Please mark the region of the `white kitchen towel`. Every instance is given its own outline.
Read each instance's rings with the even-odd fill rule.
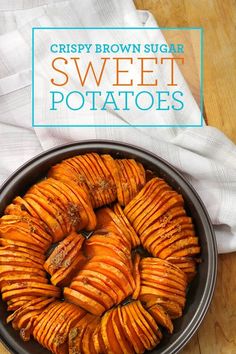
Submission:
[[[206,205],[216,232],[219,253],[236,251],[236,149],[234,144],[215,128],[207,126],[200,128],[158,128],[154,129],[116,128],[31,128],[31,26],[137,26],[156,26],[156,22],[148,12],[136,10],[131,0],[70,0],[66,1],[60,0],[53,1],[39,0],[1,0],[0,5],[0,139],[1,144],[0,159],[0,183],[21,164],[45,149],[68,142],[89,139],[106,139],[127,142],[137,145],[155,153],[164,158],[177,168],[193,185]],[[190,108],[184,119],[191,123],[199,112],[197,105],[190,92],[188,92],[188,104]],[[110,121],[119,121],[122,117],[112,112],[108,112]],[[155,31],[155,40],[159,42],[165,41],[161,31]],[[176,124],[176,116],[170,116],[171,121]],[[186,85],[183,78],[182,84]]]

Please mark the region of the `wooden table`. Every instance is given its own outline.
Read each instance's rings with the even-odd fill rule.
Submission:
[[[204,98],[205,108],[208,124],[216,127],[223,131],[230,138],[236,143],[236,101],[235,97],[236,89],[236,67],[235,63],[236,53],[236,46],[234,42],[236,37],[235,25],[236,21],[236,10],[235,1],[231,0],[139,0],[135,0],[136,8],[148,10],[154,15],[157,20],[160,27],[203,27],[205,35],[204,58],[205,62],[204,67]],[[217,286],[210,309],[201,326],[198,332],[181,353],[186,354],[236,354],[236,253],[233,254],[220,255]]]
[[[152,12],[161,27],[204,27],[205,33],[205,62],[204,97],[205,107],[208,123],[222,130],[231,139],[236,143],[236,100],[234,96],[236,92],[236,67],[235,63],[236,51],[236,46],[232,44],[236,35],[233,24],[236,24],[236,17],[235,2],[232,0],[162,0],[135,0],[136,6],[140,9],[145,9]],[[219,256],[219,267],[217,285],[214,297],[209,311],[197,334],[192,339],[181,353],[186,354],[236,354],[236,253]],[[9,352],[0,343],[0,354],[8,354]]]

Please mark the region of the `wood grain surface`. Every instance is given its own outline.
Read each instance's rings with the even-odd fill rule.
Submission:
[[[204,95],[205,113],[207,117],[208,124],[217,127],[236,143],[236,101],[235,97],[236,91],[236,2],[231,0],[135,0],[136,8],[148,10],[154,15],[160,27],[204,27]],[[198,332],[180,354],[236,354],[236,253],[233,254],[219,255],[218,278],[215,294],[210,309],[201,326]]]
[[[236,2],[231,0],[135,0],[136,8],[148,10],[154,15],[160,27],[203,27],[205,34],[204,94],[205,110],[209,125],[215,126],[220,129],[236,143],[236,100],[234,96],[236,92],[236,67],[235,63],[236,53],[236,47],[235,42],[236,34],[235,30],[236,18]],[[219,256],[219,265],[217,286],[210,309],[198,332],[180,354],[236,354],[236,253]],[[9,354],[8,350],[0,343],[0,354]]]

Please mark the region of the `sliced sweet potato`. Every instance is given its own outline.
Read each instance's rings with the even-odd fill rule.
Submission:
[[[113,328],[112,317],[113,313],[113,309],[111,310],[106,312],[103,316],[101,320],[101,331],[102,337],[105,347],[106,352],[118,353],[122,353],[122,348],[115,335]]]
[[[140,301],[137,301],[132,305],[139,308],[139,310],[147,322],[147,323],[150,328],[152,337],[154,337],[153,334],[157,337],[156,340],[157,341],[155,345],[157,345],[161,338],[162,338],[162,334],[158,326],[158,325],[153,317],[144,307]],[[159,337],[159,341],[158,339]],[[147,328],[147,325],[146,326]]]
[[[129,235],[129,239],[131,240],[131,244],[132,248],[137,247],[139,244],[140,246],[140,240],[136,233],[134,229],[131,225],[124,213],[120,205],[118,204],[117,203],[114,207],[114,212],[119,219],[120,222],[123,227],[122,230],[124,234],[125,235]]]
[[[15,290],[7,291],[3,294],[2,295],[2,299],[5,301],[7,301],[13,298],[17,298],[16,297],[28,295],[33,296],[40,296],[57,297],[55,298],[60,297],[60,289],[48,284],[44,284],[45,286],[47,285],[47,288],[44,288],[40,287],[34,288],[28,287]]]
[[[98,354],[105,353],[105,346],[102,338],[101,331],[101,324],[99,323],[96,328],[93,334],[91,341],[93,342],[95,353]]]
[[[54,353],[63,353],[64,350],[65,354],[68,351],[65,351],[66,347],[65,345],[67,340],[71,323],[69,322],[77,320],[78,321],[85,316],[85,311],[72,304],[71,304],[65,302],[60,304],[60,312],[56,319],[50,327],[48,331],[47,335],[45,339],[45,346]]]
[[[96,225],[96,219],[88,194],[80,187],[71,181],[72,182],[67,182],[67,187],[69,187],[72,193],[73,192],[76,196],[78,201],[77,203],[79,207],[81,223],[80,229],[84,228],[89,231],[94,229]]]
[[[123,293],[117,285],[110,278],[99,272],[99,268],[97,271],[88,270],[84,269],[78,272],[80,273],[73,279],[83,279],[84,277],[88,279],[91,283],[95,282],[100,285],[105,292],[113,299],[114,303],[119,303],[123,297]]]
[[[134,258],[133,267],[133,275],[135,283],[135,289],[132,295],[132,299],[137,299],[139,295],[140,289],[141,284],[140,271],[139,267],[141,259],[140,254],[136,253]]]
[[[55,311],[49,316],[48,314],[47,318],[48,317],[47,323],[40,337],[40,341],[43,346],[50,350],[51,348],[51,341],[53,341],[57,333],[57,331],[58,327],[62,324],[62,320],[64,322],[66,318],[66,313],[69,309],[69,307],[68,303],[64,302],[59,302],[56,307]]]
[[[33,199],[38,202],[42,207],[55,217],[55,218],[59,223],[62,229],[64,234],[67,234],[67,227],[66,220],[64,216],[63,209],[64,209],[58,198],[45,188],[44,183],[44,181],[36,185],[35,185],[28,190],[26,195],[25,197],[29,196],[36,199]]]
[[[95,265],[94,262],[88,263],[87,263],[86,267],[84,267],[82,268],[91,271],[97,272],[99,278],[100,276],[104,278],[107,284],[113,287],[116,292],[117,296],[116,304],[117,303],[119,303],[125,299],[127,295],[127,293],[123,288],[123,286],[121,286],[119,278],[117,278],[116,274],[115,274],[106,268],[103,267],[102,269],[99,268],[97,262]],[[130,293],[132,292],[130,289]]]
[[[115,336],[122,349],[124,354],[133,354],[135,353],[132,345],[127,338],[124,332],[124,330],[119,318],[118,311],[118,310],[119,309],[116,308],[112,309],[112,320],[111,318],[114,334]]]
[[[171,196],[175,196],[177,193],[170,189],[170,187],[166,184],[162,182],[161,183],[161,187],[158,188],[158,184],[157,184],[155,192],[150,196],[148,197],[146,196],[142,198],[137,202],[136,207],[132,209],[132,213],[130,215],[134,228],[138,230],[141,229],[142,225],[145,224],[147,228],[149,224],[149,219],[153,216],[163,203],[167,201]]]
[[[95,316],[88,313],[71,328],[69,333],[68,344],[69,354],[72,354],[81,352],[82,346],[82,341],[84,333],[87,327],[91,322],[95,321],[96,317]]]
[[[40,219],[44,222],[45,222],[48,227],[53,238],[53,242],[57,242],[57,241],[62,239],[64,234],[60,224],[59,223],[53,215],[48,212],[45,208],[40,205],[38,201],[38,197],[36,198],[32,195],[30,194],[24,197],[24,198],[35,211]]]
[[[118,170],[120,182],[120,187],[122,191],[123,200],[121,201],[120,201],[118,196],[118,201],[119,201],[121,205],[127,205],[132,198],[132,194],[131,187],[130,183],[129,178],[124,167],[123,162],[122,160],[115,160]],[[118,191],[118,188],[117,189]]]
[[[65,261],[65,267],[60,269],[55,272],[51,278],[51,281],[53,285],[66,286],[68,286],[71,282],[74,276],[75,276],[79,269],[81,269],[86,262],[86,259],[83,254],[82,251],[77,252],[76,248],[70,252]],[[73,256],[72,254],[73,251]]]
[[[113,177],[102,159],[102,157],[101,156],[97,154],[93,154],[94,158],[96,159],[98,164],[103,172],[104,178],[101,184],[102,191],[107,192],[108,195],[109,193],[109,196],[107,200],[107,204],[109,204],[115,201],[117,196],[116,185]]]
[[[141,273],[141,277],[142,281],[145,280],[150,282],[151,283],[164,284],[169,287],[180,290],[183,292],[187,291],[186,290],[187,283],[185,282],[179,282],[178,279],[176,281],[176,276],[172,274],[166,272],[162,270],[158,271],[158,273],[155,269],[155,272],[151,270],[147,269],[148,270],[142,270]]]
[[[154,241],[150,247],[146,247],[150,249],[150,253],[156,257],[163,259],[165,259],[168,257],[165,257],[166,251],[168,254],[170,250],[177,241],[182,241],[184,242],[191,237],[194,237],[195,235],[193,231],[187,230],[179,231],[177,229],[175,233],[166,234],[162,239],[162,241]]]
[[[72,289],[68,288],[64,288],[64,297],[69,301],[77,305],[78,305],[87,311],[95,315],[100,315],[106,310],[105,307],[95,300],[90,297],[89,297],[82,293]]]
[[[170,317],[167,312],[163,309],[163,307],[157,304],[156,304],[147,309],[149,312],[153,317],[157,323],[165,328],[166,328],[169,333],[173,333],[173,324]],[[148,307],[148,304],[147,305]]]
[[[140,325],[139,321],[137,321],[137,318],[133,317],[133,315],[131,309],[131,304],[129,303],[123,307],[124,311],[124,314],[126,314],[126,320],[130,329],[133,338],[132,341],[133,346],[135,346],[134,342],[139,349],[140,352],[144,352],[144,351],[149,345],[149,341],[144,332],[143,331],[142,327]]]
[[[184,250],[191,247],[198,247],[198,238],[189,236],[190,237],[188,237],[178,240],[171,244],[166,248],[159,253],[159,257],[165,259],[175,253],[175,257],[176,256],[176,252],[178,252],[182,250]],[[179,253],[177,253],[177,256],[179,256]]]
[[[37,268],[24,266],[2,265],[1,264],[0,271],[0,276],[3,278],[5,274],[9,274],[11,272],[14,274],[19,274],[23,273],[26,274],[26,273],[39,276],[46,277],[46,272],[43,270]]]
[[[84,237],[82,235],[78,234],[74,231],[61,242],[59,244],[53,251],[44,264],[44,267],[49,274],[52,275],[59,269],[62,267],[67,254],[75,247],[78,252],[79,252],[82,246],[84,241]]]
[[[108,277],[117,284],[117,285],[122,291],[124,295],[123,299],[132,293],[133,290],[129,283],[128,284],[125,276],[120,270],[113,266],[109,264],[105,264],[98,262],[91,260],[93,261],[88,262],[84,268],[82,269],[86,269],[95,270],[99,269],[99,272],[107,276]]]
[[[172,224],[176,222],[176,219],[183,219],[185,222],[186,213],[183,207],[182,206],[180,207],[172,208],[161,217],[154,223],[149,226],[148,225],[142,233],[142,242],[145,242],[146,238],[150,235],[154,234],[160,230],[161,235],[163,233],[162,232]],[[186,218],[189,219],[191,218]]]
[[[97,219],[97,231],[95,232],[99,233],[99,230],[105,230],[105,231],[117,234],[121,240],[121,241],[127,249],[131,249],[131,239],[129,234],[129,230],[123,225],[112,210],[108,208],[102,208],[97,211],[96,215]]]
[[[19,247],[23,249],[23,250],[27,250],[27,252],[31,252],[30,253],[42,258],[45,259],[45,257],[43,253],[41,248],[33,244],[23,242],[19,241],[16,241],[9,239],[0,238],[0,243],[1,247],[14,247],[18,248]]]
[[[123,252],[120,247],[122,245],[115,241],[115,240],[111,241],[111,238],[107,238],[103,237],[105,239],[100,241],[99,240],[95,240],[93,239],[97,236],[94,236],[86,244],[86,248],[85,249],[86,255],[90,258],[94,257],[100,254],[100,255],[117,258],[117,259],[121,259],[123,262],[127,262],[129,259],[128,255]]]
[[[141,235],[144,230],[155,221],[155,216],[159,217],[158,215],[158,211],[166,204],[173,198],[178,198],[178,194],[174,191],[169,189],[168,186],[164,185],[157,196],[152,198],[147,198],[147,203],[148,203],[147,207],[145,204],[145,209],[143,209],[143,213],[140,215],[138,215],[133,223],[135,229]],[[143,206],[144,208],[144,204],[143,202]]]
[[[200,253],[201,249],[199,246],[193,246],[189,247],[186,247],[183,249],[173,252],[171,255],[177,257],[190,257],[194,255],[196,255]]]
[[[93,334],[100,322],[100,320],[99,318],[95,318],[94,320],[89,323],[84,332],[83,339],[82,337],[82,342],[81,351],[85,354],[96,354],[95,347],[94,349],[93,339],[92,341]]]
[[[143,353],[145,349],[145,348],[142,342],[134,329],[132,325],[132,321],[130,318],[130,316],[126,309],[128,305],[124,305],[126,306],[119,306],[117,312],[118,310],[119,321],[122,327],[126,337],[129,343],[133,346],[135,353]]]
[[[6,207],[5,211],[3,212],[6,214],[11,214],[23,216],[31,216],[35,218],[38,218],[38,215],[28,202],[19,196],[18,196],[14,198],[13,203]],[[15,211],[18,210],[18,212]]]
[[[148,182],[146,184],[136,196],[137,197],[133,198],[131,202],[125,207],[124,212],[128,219],[131,220],[132,220],[132,215],[134,210],[136,210],[138,202],[139,204],[142,199],[146,199],[153,195],[157,189],[157,188],[159,184],[163,184],[165,182],[162,180],[157,178],[153,178]]]
[[[102,305],[106,310],[113,306],[113,302],[111,298],[104,292],[100,290],[94,285],[90,284],[85,278],[84,281],[81,281],[77,279],[78,280],[73,280],[71,284],[70,283],[70,288],[77,291],[90,298],[94,300],[98,303]]]
[[[167,300],[171,300],[176,302],[182,307],[184,307],[186,301],[185,297],[169,292],[158,289],[148,286],[142,286],[141,284],[140,296],[141,297],[139,297],[141,301],[145,301],[147,300],[149,295],[155,295],[163,299]]]

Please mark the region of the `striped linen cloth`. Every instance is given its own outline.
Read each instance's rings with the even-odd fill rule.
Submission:
[[[72,0],[68,1],[60,0],[1,0],[0,5],[0,140],[1,144],[0,155],[0,184],[20,165],[44,150],[64,143],[89,139],[106,139],[130,143],[146,149],[164,158],[179,170],[195,188],[204,202],[212,220],[216,234],[219,253],[231,252],[236,250],[236,147],[225,135],[215,128],[208,126],[201,128],[158,128],[154,129],[136,128],[31,128],[31,26],[158,26],[150,13],[136,10],[132,0]],[[199,108],[189,91],[188,100],[189,111],[184,119],[190,123],[199,112]],[[111,111],[107,113],[112,124],[123,118]],[[164,40],[160,30],[155,33],[160,42]],[[169,117],[170,121],[176,124],[176,117]]]

